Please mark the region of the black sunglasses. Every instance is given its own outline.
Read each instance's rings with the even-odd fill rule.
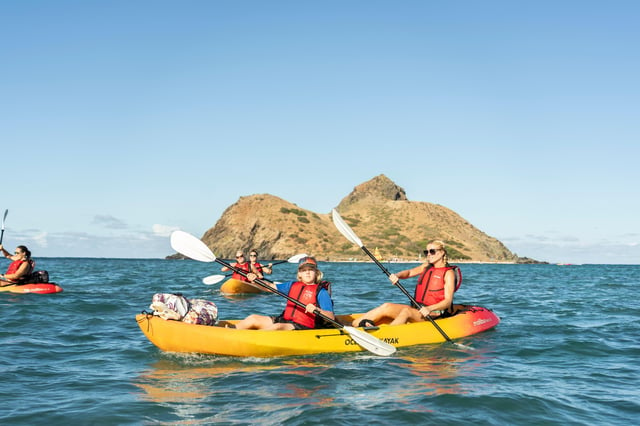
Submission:
[[[430,250],[425,250],[422,252],[426,255],[434,255],[441,249],[428,249]]]

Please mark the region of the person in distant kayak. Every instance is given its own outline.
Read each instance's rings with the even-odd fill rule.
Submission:
[[[249,262],[245,258],[243,251],[238,250],[235,256],[236,262],[231,265],[236,268],[240,269],[248,273],[251,272],[251,266]],[[249,282],[247,278],[238,273],[234,271],[231,278],[246,282]],[[221,271],[228,271],[232,269],[225,266],[224,265],[221,269]],[[255,273],[260,278],[264,278],[261,272]]]
[[[427,316],[433,318],[451,315],[453,306],[453,296],[461,282],[461,276],[456,266],[449,265],[447,251],[443,242],[437,240],[429,243],[424,253],[427,261],[419,266],[390,275],[389,279],[395,286],[400,279],[404,279],[419,276],[415,291],[414,297],[421,307],[419,309],[405,304],[385,303],[367,312],[353,321],[352,326],[357,327],[375,326],[376,322],[384,318],[391,318],[391,325],[398,325],[413,322],[425,321]]]
[[[263,278],[264,274],[272,274],[272,264],[265,266],[261,265],[258,261],[258,254],[256,250],[250,250],[249,256],[251,271],[259,277],[257,278]]]
[[[0,244],[0,254],[7,258],[12,260],[5,274],[0,274],[0,286],[4,286],[16,284],[21,282],[29,276],[33,269],[34,262],[31,258],[31,253],[24,244],[17,247],[16,248],[13,255],[9,252]]]
[[[284,310],[280,315],[274,317],[254,314],[250,315],[236,324],[236,329],[290,330],[299,330],[319,328],[323,327],[324,323],[323,319],[314,313],[317,310],[328,318],[335,319],[329,287],[329,283],[322,281],[323,274],[318,268],[316,259],[312,257],[305,257],[300,260],[298,268],[297,281],[291,281],[275,284],[267,282],[271,287],[304,304],[305,309],[288,300]],[[247,275],[251,282],[258,278],[255,274],[251,273]]]

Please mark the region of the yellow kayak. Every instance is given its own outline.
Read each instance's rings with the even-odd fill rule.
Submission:
[[[261,287],[257,285],[252,285],[247,282],[232,278],[230,278],[221,285],[220,290],[223,294],[236,294],[259,293],[264,293],[268,291]]]
[[[216,326],[195,325],[173,320],[164,320],[160,317],[145,313],[136,315],[136,320],[143,333],[152,343],[163,351],[189,353],[213,354],[243,357],[273,357],[280,356],[364,351],[344,330],[338,328],[286,331],[240,330],[230,327],[239,320],[219,321]],[[451,317],[435,320],[449,338],[456,339],[479,333],[497,326],[501,319],[490,310],[479,306],[456,305],[457,313]],[[430,321],[394,326],[382,323],[375,329],[367,330],[372,336],[398,348],[407,346],[446,342],[445,338]],[[336,319],[342,324],[351,324],[352,320],[363,314],[339,315]]]

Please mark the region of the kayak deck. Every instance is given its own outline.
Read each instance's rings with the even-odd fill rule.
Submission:
[[[226,294],[251,294],[264,293],[269,291],[257,285],[252,285],[249,283],[241,280],[230,278],[221,285],[220,289],[221,293]]]
[[[324,353],[364,351],[364,349],[353,340],[346,330],[337,328],[287,331],[239,330],[229,327],[240,320],[231,320],[219,321],[216,326],[209,326],[189,324],[178,321],[165,320],[150,314],[137,314],[136,319],[141,330],[152,343],[163,351],[174,352],[211,354],[246,357],[268,357]],[[420,322],[394,326],[382,323],[374,329],[364,329],[371,335],[398,348],[408,346],[423,344],[441,343],[447,341],[429,321]],[[460,309],[454,316],[436,320],[441,329],[453,340],[482,332],[497,326],[500,320],[491,310],[476,306],[455,305]],[[336,319],[342,324],[348,325],[361,314],[339,315]]]

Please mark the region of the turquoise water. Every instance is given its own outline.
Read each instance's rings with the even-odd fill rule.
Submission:
[[[285,299],[268,294],[232,299],[219,295],[217,286],[205,286],[200,280],[207,275],[220,273],[217,265],[192,261],[38,258],[38,267],[46,270],[66,291],[53,295],[25,295],[0,293],[2,368],[2,402],[0,406],[0,424],[24,425],[47,424],[143,425],[148,424],[261,424],[270,425],[453,424],[462,422],[481,425],[529,424],[621,424],[640,420],[640,360],[639,300],[640,266],[470,265],[461,265],[465,278],[455,302],[478,304],[492,309],[503,319],[498,328],[460,341],[476,349],[468,352],[448,343],[401,349],[390,358],[381,358],[367,352],[269,359],[252,359],[163,353],[150,343],[140,331],[133,316],[148,307],[155,292],[181,292],[190,298],[205,298],[217,303],[221,318],[241,318],[250,313],[277,314]],[[405,302],[403,294],[392,286],[374,264],[325,263],[321,266],[332,285],[337,313],[363,311],[385,301]],[[286,264],[275,267],[274,280],[292,278],[295,266]],[[390,271],[398,271],[408,265],[389,264]],[[406,287],[413,288],[413,281],[405,281]]]

